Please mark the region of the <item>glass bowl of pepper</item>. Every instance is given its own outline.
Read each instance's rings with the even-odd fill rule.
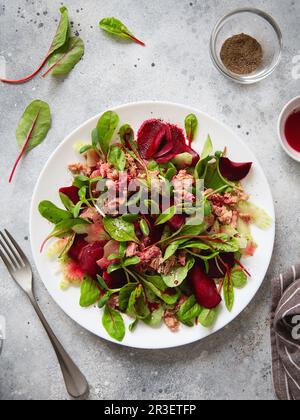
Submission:
[[[211,37],[210,48],[211,57],[213,62],[216,67],[223,75],[236,82],[244,84],[251,84],[262,80],[271,75],[279,63],[281,57],[283,44],[281,31],[278,25],[272,17],[266,13],[260,10],[252,8],[243,8],[234,11],[224,17],[219,21],[214,29]]]

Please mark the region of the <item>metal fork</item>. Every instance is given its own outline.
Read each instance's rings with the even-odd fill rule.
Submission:
[[[35,298],[33,284],[33,273],[29,262],[26,256],[20,247],[8,231],[4,230],[5,234],[0,231],[0,256],[12,277],[21,289],[25,292],[33,306],[40,320],[44,327],[56,353],[62,372],[67,390],[70,396],[75,399],[85,398],[89,392],[89,386],[86,379],[79,369],[67,353],[53,332],[40,309]]]

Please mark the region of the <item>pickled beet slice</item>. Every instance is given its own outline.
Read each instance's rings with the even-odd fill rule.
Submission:
[[[83,248],[89,244],[84,240],[85,235],[77,235],[69,251],[68,252],[68,256],[72,259],[77,262],[79,261],[79,256]]]
[[[160,146],[166,134],[166,130],[165,125],[162,121],[153,119],[154,120],[149,120],[144,123],[139,130],[138,135],[137,141],[140,154],[143,159],[151,159],[159,149]]]
[[[161,144],[160,150],[155,154],[154,158],[156,161],[156,159],[168,154],[172,151],[174,145],[173,142],[170,127],[169,125],[165,124],[165,128],[166,132],[165,131],[165,136]]]
[[[70,186],[72,187],[68,187],[60,188],[59,193],[61,193],[67,196],[73,203],[75,206],[80,200],[79,201],[79,196],[78,194],[79,188],[78,188],[74,186]]]
[[[97,266],[97,261],[98,261],[102,258],[104,254],[104,250],[102,244],[98,242],[94,242],[96,243],[89,244],[87,245],[81,250],[78,261],[79,261],[80,268],[91,277],[95,277],[99,272],[100,270],[98,264]]]
[[[215,282],[209,277],[205,273],[202,269],[200,265],[196,264],[192,270],[190,274],[190,278],[192,282],[196,298],[199,304],[203,307],[207,309],[213,309],[217,307],[221,303],[222,299],[217,289]]]
[[[226,178],[230,181],[240,181],[246,177],[249,173],[251,169],[252,165],[252,162],[242,163],[236,163],[225,157],[221,157],[219,165],[222,176]]]

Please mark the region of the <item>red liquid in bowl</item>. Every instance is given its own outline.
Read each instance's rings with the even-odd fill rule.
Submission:
[[[285,129],[285,134],[288,144],[296,151],[300,153],[300,109],[298,110],[293,112],[288,118],[286,122]]]

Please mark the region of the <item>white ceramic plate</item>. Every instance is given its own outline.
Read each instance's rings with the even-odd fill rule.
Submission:
[[[84,124],[66,138],[49,159],[39,179],[33,195],[30,218],[30,231],[32,250],[37,267],[44,284],[55,301],[71,318],[83,327],[98,336],[114,342],[107,334],[102,325],[101,319],[102,313],[97,307],[82,309],[79,305],[80,290],[75,287],[63,292],[59,286],[61,278],[57,273],[57,264],[47,259],[46,252],[40,254],[39,250],[42,242],[49,232],[51,225],[40,216],[37,209],[40,201],[45,200],[50,200],[61,206],[58,194],[59,187],[71,185],[72,178],[67,169],[68,164],[78,161],[80,157],[74,152],[73,145],[80,142],[89,140],[91,131],[96,125],[99,115]],[[194,146],[200,153],[208,133],[210,133],[216,150],[223,150],[227,145],[230,158],[237,161],[254,161],[253,170],[244,183],[247,192],[251,193],[251,201],[262,207],[275,219],[274,208],[271,192],[262,168],[254,155],[235,133],[223,124],[197,110],[177,104],[144,102],[121,106],[114,110],[119,114],[121,123],[130,123],[136,131],[147,118],[160,118],[183,127],[185,116],[192,112],[199,116],[200,126],[197,139]],[[134,333],[127,332],[122,344],[131,347],[151,349],[169,348],[187,344],[204,338],[216,332],[227,325],[239,315],[247,306],[256,294],[264,279],[270,262],[274,243],[275,227],[263,232],[253,227],[253,235],[259,246],[255,256],[244,261],[245,265],[252,275],[248,285],[243,290],[236,290],[236,297],[233,310],[230,314],[223,304],[217,321],[213,328],[206,329],[201,326],[190,328],[181,325],[179,333],[173,333],[164,325],[159,328],[154,329],[140,323]],[[127,326],[131,323],[131,319],[126,319]]]

